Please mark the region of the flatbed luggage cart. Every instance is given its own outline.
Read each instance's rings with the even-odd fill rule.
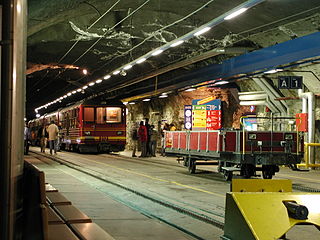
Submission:
[[[224,174],[226,180],[232,180],[233,172],[238,171],[240,175],[246,178],[257,176],[256,172],[261,170],[263,178],[267,179],[271,179],[279,169],[279,165],[287,165],[291,166],[300,163],[303,156],[303,135],[299,132],[283,130],[274,131],[275,120],[281,120],[276,128],[293,128],[284,124],[288,120],[293,120],[296,118],[280,117],[273,118],[265,117],[254,117],[258,120],[267,120],[270,130],[259,130],[251,131],[245,130],[244,126],[242,130],[181,131],[169,131],[165,133],[165,154],[171,156],[175,156],[183,159],[185,165],[188,169],[190,173],[195,173],[197,165],[212,164],[218,165],[218,171]]]

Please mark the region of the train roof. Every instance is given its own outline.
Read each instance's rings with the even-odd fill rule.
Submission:
[[[73,104],[63,108],[61,108],[53,112],[47,113],[36,119],[34,119],[30,120],[30,122],[47,117],[53,116],[59,112],[64,112],[78,107],[82,105],[90,106],[94,105],[111,106],[124,106],[124,105],[120,100],[116,100],[112,99],[113,100],[97,99],[86,99],[77,102]]]

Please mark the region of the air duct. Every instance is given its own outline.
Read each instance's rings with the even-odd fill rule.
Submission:
[[[245,106],[258,105],[262,105],[266,106],[274,113],[280,112],[278,108],[270,101],[267,94],[263,91],[258,91],[256,92],[245,92],[239,93],[240,106],[241,105]]]

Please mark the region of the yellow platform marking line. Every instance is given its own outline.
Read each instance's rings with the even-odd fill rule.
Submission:
[[[153,177],[149,175],[137,172],[122,168],[111,165],[106,163],[100,162],[93,160],[86,160],[89,161],[94,162],[100,164],[101,164],[117,169],[121,171],[127,172],[132,174],[137,175],[154,180],[156,180],[162,182],[169,183],[186,188],[201,192],[225,198],[225,196],[221,194],[216,193],[198,188],[183,184],[173,181],[162,179],[157,177]]]

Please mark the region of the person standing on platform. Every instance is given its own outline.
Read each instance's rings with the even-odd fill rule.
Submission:
[[[30,142],[31,140],[31,132],[29,127],[27,123],[25,123],[24,132],[24,154],[27,155],[28,155]]]
[[[161,129],[161,154],[159,155],[164,156],[165,156],[165,144],[166,146],[165,139],[165,132],[170,130],[169,124],[168,123],[164,123],[163,127]]]
[[[151,156],[156,157],[157,142],[158,136],[158,131],[153,128],[156,126],[152,125],[151,124],[150,131],[151,132],[150,139],[150,144]]]
[[[151,156],[150,141],[151,134],[149,120],[148,118],[145,118],[145,126],[147,130],[147,136],[146,155],[147,157]]]
[[[58,125],[58,131],[59,129],[57,140],[57,147],[56,147],[58,152],[59,151],[60,151],[62,139],[62,126],[61,121]]]
[[[54,154],[57,154],[57,150],[56,147],[58,135],[59,130],[57,126],[52,119],[51,123],[48,128],[49,140],[50,154],[52,154],[52,150],[54,150]]]
[[[140,124],[140,126],[138,130],[138,134],[139,140],[141,144],[141,155],[138,157],[146,157],[147,155],[147,139],[148,137],[147,130],[146,126],[145,126],[143,121],[141,121]]]
[[[45,153],[45,150],[47,142],[48,134],[46,129],[46,125],[44,123],[39,129],[37,134],[38,140],[39,138],[40,147],[40,151],[44,153]]]
[[[133,149],[132,153],[132,157],[138,157],[135,154],[137,149],[138,143],[138,134],[137,123],[135,123],[132,129],[131,134],[132,145]]]

